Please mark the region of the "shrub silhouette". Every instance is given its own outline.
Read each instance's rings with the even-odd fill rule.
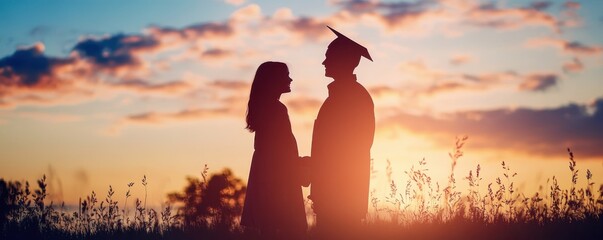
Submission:
[[[17,198],[20,195],[16,193],[21,189],[20,182],[5,181],[4,179],[0,179],[0,226],[4,226],[8,220],[9,214],[14,209],[18,207]]]
[[[207,181],[207,165],[202,173],[202,179],[191,177],[187,177],[187,185],[182,192],[172,193],[168,194],[169,202],[180,206],[178,210],[178,214],[182,219],[185,227],[204,226],[216,228],[224,228],[231,229],[238,225],[244,201],[246,186],[242,180],[234,175],[230,169],[226,168],[219,173],[212,174]]]

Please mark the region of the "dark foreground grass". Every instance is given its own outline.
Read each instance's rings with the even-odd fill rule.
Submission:
[[[592,173],[587,169],[584,175],[586,186],[578,186],[578,180],[581,176],[572,152],[568,149],[571,186],[567,189],[561,188],[556,177],[552,177],[540,191],[530,195],[518,191],[513,180],[516,175],[506,163],[502,162],[503,174],[493,183],[487,183],[487,191],[480,191],[481,178],[479,165],[461,180],[470,186],[466,192],[457,191],[457,180],[454,173],[456,163],[463,154],[462,148],[466,137],[457,140],[451,155],[451,173],[445,186],[431,180],[425,159],[404,172],[408,178],[401,188],[391,177],[391,166],[387,167],[387,176],[390,182],[390,194],[384,199],[371,195],[372,210],[365,223],[352,234],[358,239],[603,239],[603,184],[595,193]],[[200,178],[188,178],[188,184],[182,192],[168,194],[168,201],[163,209],[157,210],[146,207],[146,199],[134,199],[132,209],[128,209],[129,189],[125,194],[125,201],[122,205],[113,199],[115,194],[111,186],[101,201],[94,191],[84,199],[80,199],[76,210],[67,210],[64,205],[57,206],[47,200],[47,186],[45,177],[38,180],[33,193],[28,182],[8,181],[0,179],[0,239],[267,239],[256,231],[242,229],[238,224],[246,190],[244,182],[228,170],[208,176],[206,166]],[[304,238],[316,239],[316,230],[311,228]],[[140,183],[146,188],[148,183],[145,175]],[[135,184],[129,183],[128,188]]]
[[[359,232],[359,239],[602,239],[603,235],[603,226],[599,219],[586,219],[574,222],[560,221],[552,222],[545,224],[534,222],[503,222],[505,221],[491,223],[477,222],[462,218],[458,218],[447,222],[427,223],[414,223],[402,226],[397,224],[392,224],[388,222],[376,224],[369,224]]]

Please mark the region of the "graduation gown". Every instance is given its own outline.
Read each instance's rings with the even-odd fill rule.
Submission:
[[[258,119],[255,133],[254,148],[246,195],[241,221],[241,225],[262,229],[279,229],[291,232],[305,232],[307,227],[306,217],[301,186],[298,178],[294,178],[300,170],[295,165],[298,161],[298,150],[296,140],[291,130],[291,126],[286,107],[280,102],[276,100],[265,104],[257,113]]]
[[[374,105],[371,97],[365,88],[357,82],[354,75],[353,79],[334,81],[328,85],[329,95],[321,107],[314,124],[312,140],[311,189],[311,196],[315,213],[319,216],[324,216],[344,218],[361,219],[365,217],[368,209],[368,201],[370,177],[370,151],[373,141],[375,128]]]

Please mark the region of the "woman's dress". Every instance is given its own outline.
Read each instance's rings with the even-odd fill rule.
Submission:
[[[256,114],[258,120],[255,128],[254,152],[252,160],[244,206],[240,225],[261,229],[277,229],[289,232],[305,232],[307,227],[306,217],[299,174],[300,170],[298,165],[298,150],[296,140],[291,130],[291,126],[286,107],[280,102],[276,100],[265,105]]]

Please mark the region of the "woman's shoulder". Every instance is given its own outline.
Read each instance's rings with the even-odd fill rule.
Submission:
[[[288,114],[288,110],[286,106],[286,105],[279,101],[277,105],[276,114],[279,115],[279,118],[289,118]]]
[[[271,116],[283,114],[287,114],[287,108],[283,103],[279,101],[274,101],[276,102],[271,102],[267,103],[262,106],[260,111],[261,111],[263,116],[271,118]]]
[[[260,128],[264,130],[274,129],[276,126],[280,126],[282,123],[286,123],[288,120],[288,114],[287,109],[285,105],[279,101],[278,101],[267,104],[265,104],[262,109],[261,114]]]

